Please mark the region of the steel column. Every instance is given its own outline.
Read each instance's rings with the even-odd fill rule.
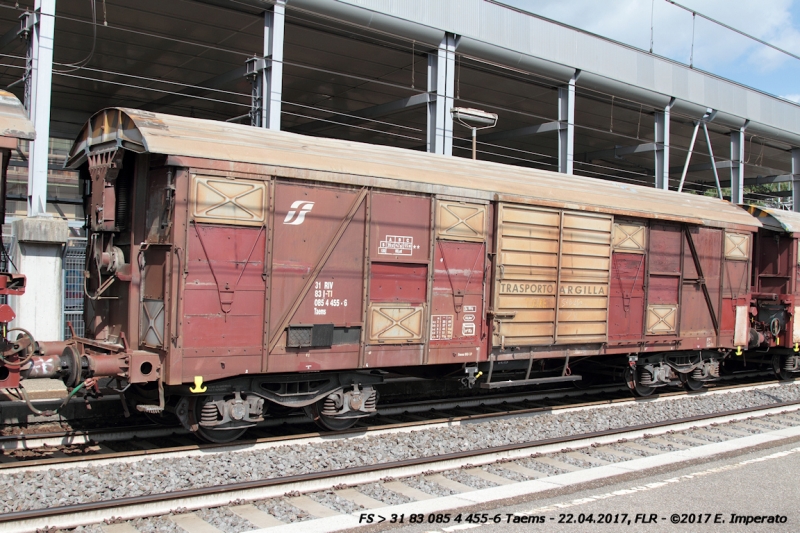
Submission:
[[[698,131],[700,126],[700,122],[695,122],[694,127],[682,173],[679,184],[678,188],[678,192],[682,192],[683,185],[688,171]],[[713,159],[711,165],[714,165]]]
[[[731,141],[731,166],[730,170],[731,202],[735,204],[743,204],[744,202],[744,159],[745,135],[745,131],[750,121],[746,121],[744,125],[737,131],[733,131],[730,135]]]
[[[252,126],[280,130],[282,90],[285,13],[285,0],[275,0],[274,4],[264,13],[263,46],[263,59],[255,57],[246,60],[245,75],[252,83],[250,120]]]
[[[264,74],[264,104],[262,108],[262,127],[274,130],[280,130],[284,47],[285,10],[286,0],[276,0],[271,9],[265,12],[264,23],[264,54],[268,62]]]
[[[567,174],[573,174],[574,154],[574,123],[575,101],[575,85],[580,72],[577,70],[567,85],[558,88],[558,122],[563,125],[559,130],[559,137],[558,168],[559,172]]]
[[[427,148],[428,152],[448,155],[452,155],[453,137],[453,122],[451,111],[454,105],[455,69],[455,53],[460,37],[450,33],[446,33],[437,51],[428,55],[428,72],[427,70],[429,100],[427,117],[428,131]]]
[[[670,148],[670,111],[675,99],[672,99],[669,105],[665,107],[663,112],[655,112],[655,141],[657,145],[655,152],[655,187],[660,189],[669,190],[669,170]]]
[[[793,212],[800,212],[800,148],[793,148],[791,154],[792,165],[793,205]]]
[[[46,213],[46,203],[50,121],[55,15],[56,0],[35,0],[35,11],[38,22],[34,24],[29,43],[30,68],[26,74],[25,97],[25,104],[36,131],[36,140],[30,143],[28,175],[27,214],[33,216]]]
[[[712,165],[712,169],[715,179],[716,188],[720,199],[724,199],[723,198],[720,182],[716,162],[714,157],[713,150],[710,138],[708,131],[706,122],[702,122],[703,129]]]

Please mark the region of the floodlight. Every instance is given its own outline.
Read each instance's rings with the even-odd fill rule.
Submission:
[[[482,125],[485,127],[494,127],[496,124],[498,119],[498,115],[494,113],[490,113],[482,110],[471,108],[457,108],[452,108],[451,112],[454,120],[457,120],[467,127],[473,128],[472,123]]]
[[[472,158],[476,159],[477,152],[476,147],[476,131],[479,129],[491,128],[497,125],[498,115],[494,113],[490,113],[482,110],[471,108],[460,108],[456,107],[451,109],[451,114],[454,120],[458,122],[462,125],[472,130]]]

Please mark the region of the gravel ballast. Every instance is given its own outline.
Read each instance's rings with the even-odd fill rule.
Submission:
[[[385,463],[420,457],[426,457],[626,427],[758,406],[768,407],[779,402],[800,400],[800,384],[793,383],[760,389],[673,398],[663,401],[641,402],[572,411],[528,414],[410,432],[394,433],[282,446],[272,448],[186,457],[157,458],[125,463],[121,462],[97,466],[28,471],[24,470],[5,472],[0,481],[0,488],[5,497],[0,503],[2,513],[177,491],[187,489]],[[548,474],[558,474],[541,463],[530,461],[521,464]],[[442,487],[431,488],[419,486],[421,490],[437,495],[447,495]],[[718,440],[708,434],[689,432],[693,437],[711,442]],[[625,452],[640,455],[631,449],[620,448]]]
[[[405,496],[388,489],[381,484],[377,483],[372,483],[357,487],[357,490],[363,494],[384,503],[388,506],[392,506],[399,505],[411,502],[412,500]]]

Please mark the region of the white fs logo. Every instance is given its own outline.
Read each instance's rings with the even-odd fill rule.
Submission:
[[[308,213],[313,209],[314,202],[299,200],[292,203],[288,212],[283,222],[284,224],[293,225],[299,225],[303,223],[306,215]]]

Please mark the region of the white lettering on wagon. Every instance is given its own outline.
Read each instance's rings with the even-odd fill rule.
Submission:
[[[380,255],[394,255],[398,256],[407,255],[413,255],[413,250],[419,249],[419,245],[413,245],[413,237],[409,236],[386,235],[385,239],[379,242],[378,253]]]
[[[299,200],[292,203],[282,224],[293,225],[299,225],[303,223],[306,215],[308,213],[313,209],[314,202]]]
[[[453,329],[454,315],[431,315],[431,331],[430,340],[450,340],[453,336]]]
[[[316,281],[314,285],[314,315],[327,315],[327,308],[332,307],[347,307],[348,303],[347,299],[334,298],[334,281]]]

